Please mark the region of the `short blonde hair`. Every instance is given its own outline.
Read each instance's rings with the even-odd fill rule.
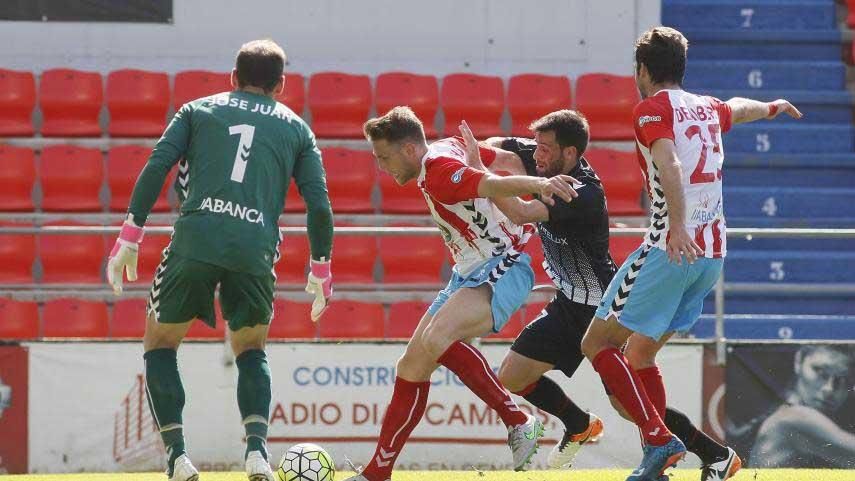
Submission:
[[[364,123],[363,129],[365,137],[370,141],[385,140],[391,143],[397,143],[406,140],[417,142],[426,142],[423,124],[410,107],[404,106],[397,106],[392,109],[382,116],[370,119]]]

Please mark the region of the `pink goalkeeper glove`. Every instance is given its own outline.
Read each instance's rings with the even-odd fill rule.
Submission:
[[[311,319],[316,322],[327,308],[328,302],[333,293],[331,269],[331,262],[322,257],[320,261],[316,261],[310,258],[310,272],[307,279],[306,292],[316,295],[312,304]]]
[[[136,226],[130,219],[124,222],[119,235],[108,258],[107,270],[107,276],[109,284],[111,284],[115,295],[119,296],[122,292],[123,277],[126,270],[128,281],[134,282],[137,278],[137,264],[139,245],[144,236],[144,228]]]

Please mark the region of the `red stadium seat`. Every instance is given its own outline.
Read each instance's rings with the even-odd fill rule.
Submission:
[[[48,234],[40,234],[38,238],[39,251],[43,272],[41,281],[48,283],[101,283],[103,279],[103,272],[104,262],[107,252],[106,243],[102,235]],[[68,221],[62,221],[48,225],[83,225]]]
[[[274,300],[274,316],[268,332],[268,338],[273,339],[299,339],[314,340],[317,336],[317,324],[312,321],[310,316],[311,308],[311,303],[294,302],[281,299]]]
[[[230,73],[223,73],[198,70],[180,72],[175,75],[174,82],[173,100],[172,104],[175,111],[179,110],[185,103],[201,98],[223,92],[227,92],[232,90],[230,79]]]
[[[0,136],[33,136],[34,130],[32,115],[36,102],[35,85],[35,79],[32,73],[4,69],[0,69]]]
[[[137,145],[123,145],[110,148],[107,159],[107,173],[110,196],[109,209],[113,212],[125,212],[128,208],[132,191],[138,177],[146,163],[151,152],[150,148]],[[162,212],[171,210],[167,195],[170,187],[174,180],[174,168],[163,187],[160,195],[153,208],[153,212]]]
[[[634,132],[632,112],[640,98],[635,81],[632,76],[619,76],[607,74],[592,73],[583,75],[579,77],[576,88],[577,96],[577,110],[581,111],[589,121],[592,140],[634,140]]]
[[[609,239],[609,247],[611,255],[615,263],[618,267],[622,265],[628,256],[640,246],[643,240],[641,237],[612,236]]]
[[[415,331],[421,319],[425,314],[430,304],[416,301],[406,301],[394,303],[390,306],[389,313],[389,320],[386,331],[385,339],[409,339]]]
[[[323,161],[327,175],[327,184],[331,203],[333,211],[337,213],[373,213],[372,195],[376,184],[377,170],[373,154],[368,151],[333,147],[322,149]]]
[[[340,300],[331,302],[327,310],[319,321],[320,338],[325,339],[382,339],[384,335],[384,313],[383,306],[378,303],[366,303],[354,301]]]
[[[312,75],[309,81],[309,89],[308,102],[312,117],[312,130],[320,138],[363,138],[362,126],[368,116],[371,106],[371,89],[369,77],[365,75],[352,75],[336,72],[325,72]]]
[[[635,152],[626,152],[607,149],[588,149],[584,155],[603,182],[609,214],[613,216],[633,216],[642,215],[646,213],[640,204],[644,183]]]
[[[378,255],[376,238],[369,236],[358,236],[337,234],[334,241],[333,248],[334,265],[333,272],[337,283],[374,283],[374,266]]]
[[[447,249],[439,235],[429,235],[416,237],[410,236],[388,236],[380,237],[380,253],[383,266],[383,283],[415,283],[436,284],[440,282],[442,267],[445,261]]]
[[[0,264],[2,268],[0,272],[0,283],[33,283],[33,278],[32,270],[36,255],[36,247],[35,236],[30,234],[0,234]],[[0,222],[1,227],[29,227],[29,225]]]
[[[846,23],[850,28],[855,27],[855,0],[846,0],[847,7],[848,13]]]
[[[466,120],[476,137],[481,138],[502,135],[503,133],[500,123],[504,107],[504,94],[502,78],[492,76],[483,76],[465,73],[450,74],[443,79],[440,94],[441,103],[445,117],[444,135],[459,135],[459,125],[462,120]]]
[[[280,102],[284,104],[297,114],[302,116],[305,106],[305,79],[300,73],[286,73],[285,86],[283,92],[275,98]]]
[[[429,75],[420,75],[402,72],[390,72],[381,74],[376,78],[375,97],[376,110],[379,115],[383,115],[395,106],[410,106],[423,123],[427,138],[436,138],[438,134],[434,126],[439,100],[439,89],[436,77]]]
[[[32,195],[33,186],[36,178],[35,157],[32,149],[0,144],[0,211],[30,211],[34,210]]]
[[[497,340],[506,341],[515,339],[520,333],[525,326],[523,319],[523,314],[522,310],[517,310],[511,317],[505,326],[497,333],[492,333],[484,338],[486,340]]]
[[[385,214],[429,214],[429,210],[426,203],[424,196],[414,180],[403,186],[399,186],[392,176],[383,172],[379,172],[379,183],[381,191],[381,212]]]
[[[285,236],[279,248],[281,256],[280,260],[275,265],[275,269],[277,277],[277,283],[294,284],[305,284],[310,252],[310,246],[306,235],[298,235],[294,236]],[[338,282],[337,270],[335,270],[336,280]]]
[[[107,105],[110,114],[109,135],[116,137],[160,137],[166,125],[166,117],[170,99],[169,80],[166,73],[129,69],[113,71],[108,74],[106,87]]]
[[[72,211],[76,212],[87,211],[102,211],[100,196],[103,181],[103,157],[100,149],[65,145],[46,146],[42,151],[39,172],[43,197],[41,206],[44,211]]]
[[[146,308],[147,300],[142,298],[124,299],[117,302],[113,305],[112,317],[110,327],[110,338],[130,338],[139,339],[143,337],[145,329],[146,319]]]
[[[87,72],[68,69],[53,69],[42,72],[39,87],[39,102],[42,118],[41,135],[49,137],[100,136],[102,132],[99,121],[103,100],[102,76],[96,72]]]
[[[50,301],[45,303],[43,313],[43,337],[74,338],[107,338],[109,331],[108,313],[106,305],[102,302],[63,298]]]
[[[539,235],[533,234],[530,239],[524,251],[532,257],[531,266],[535,274],[535,283],[543,283],[551,285],[552,281],[545,271],[542,265],[544,261],[544,257],[541,239],[540,239]]]
[[[25,302],[4,298],[0,298],[0,339],[6,340],[21,339],[33,339],[39,337],[39,316],[37,303],[33,302]]]
[[[571,108],[571,89],[569,79],[564,76],[552,76],[536,74],[522,74],[511,77],[509,81],[507,101],[512,122],[511,134],[515,136],[523,136],[528,137],[532,135],[528,128],[533,121],[552,111]]]

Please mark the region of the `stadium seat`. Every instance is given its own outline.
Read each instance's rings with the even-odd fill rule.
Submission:
[[[369,77],[365,75],[353,75],[337,72],[322,72],[311,76],[309,82],[308,102],[312,117],[312,130],[320,138],[363,138],[362,124],[367,120],[371,105],[371,89]]]
[[[325,339],[382,339],[384,335],[384,312],[382,304],[376,303],[366,303],[355,301],[339,300],[331,303],[319,322],[320,338]]]
[[[47,283],[102,283],[104,260],[107,252],[104,237],[100,235],[51,234],[42,234],[37,237],[42,268],[42,276],[41,281]],[[79,226],[83,224],[68,221],[61,221],[47,225]]]
[[[295,236],[284,236],[283,240],[279,247],[281,256],[280,260],[275,265],[275,269],[277,277],[276,283],[293,284],[304,284],[306,281],[306,277],[310,253],[310,246],[306,235],[297,235]],[[336,281],[338,281],[338,271],[336,270]]]
[[[646,211],[641,207],[641,199],[644,188],[644,180],[636,156],[636,152],[626,152],[607,149],[588,149],[584,155],[599,176],[603,184],[610,216],[632,216],[645,215]]]
[[[103,100],[102,76],[96,72],[87,72],[69,69],[53,69],[42,72],[39,87],[39,103],[42,116],[41,134],[47,137],[100,136],[102,132],[99,121]]]
[[[147,300],[144,298],[137,298],[133,299],[123,299],[116,302],[113,307],[109,334],[111,338],[128,338],[139,339],[143,337],[145,329],[146,319],[146,306]]]
[[[223,73],[199,70],[178,72],[174,78],[174,87],[172,104],[175,111],[179,110],[181,106],[188,102],[222,92],[227,92],[232,90],[230,79],[230,73]]]
[[[848,13],[846,23],[850,28],[855,27],[855,0],[846,0],[847,7]]]
[[[427,311],[430,304],[416,301],[404,301],[391,304],[389,310],[389,318],[385,338],[388,339],[408,339],[412,336],[416,329],[418,324]]]
[[[383,283],[413,283],[436,284],[440,282],[440,275],[446,256],[447,250],[441,238],[437,235],[415,236],[386,236],[380,237],[380,254],[383,267]]]
[[[4,69],[0,69],[0,136],[31,136],[35,133],[32,118],[32,114],[35,107],[36,98],[35,89],[35,80],[32,73]]]
[[[513,76],[509,80],[507,101],[512,123],[511,135],[528,137],[532,135],[528,128],[533,121],[552,111],[571,108],[571,88],[569,79],[564,76],[552,76],[536,74],[522,74]]]
[[[505,326],[497,333],[491,333],[483,339],[490,340],[509,341],[515,339],[520,333],[525,326],[523,318],[523,311],[518,309],[511,317]]]
[[[612,235],[609,239],[609,245],[610,253],[616,265],[620,267],[631,253],[637,249],[641,244],[643,240],[641,237],[627,236],[616,236]]]
[[[543,283],[552,285],[552,280],[546,273],[542,265],[544,261],[544,256],[541,239],[538,234],[533,234],[530,239],[524,251],[532,257],[531,266],[535,274],[535,282],[539,284]]]
[[[577,110],[581,111],[589,121],[591,140],[634,140],[634,122],[632,118],[632,112],[635,106],[641,100],[633,76],[619,76],[607,74],[592,73],[580,76],[576,85],[577,98],[576,103]]]
[[[110,148],[107,158],[107,175],[110,192],[109,210],[113,212],[125,212],[128,208],[132,191],[138,177],[146,163],[151,152],[151,148],[138,145],[123,145]],[[167,195],[177,169],[173,169],[163,187],[161,193],[153,207],[153,212],[163,212],[171,210]]]
[[[119,137],[160,137],[166,125],[166,116],[170,100],[169,80],[166,73],[128,69],[110,72],[107,77],[106,96],[110,119],[108,131],[110,136]]]
[[[310,316],[311,310],[311,303],[299,302],[294,302],[281,299],[274,300],[274,316],[269,329],[268,338],[273,339],[297,339],[314,340],[317,336],[317,324],[312,321]]]
[[[33,283],[33,265],[36,255],[36,244],[34,235],[26,234],[0,234],[0,264],[2,268],[0,272],[0,283]],[[29,227],[29,225],[0,222],[1,227]]]
[[[137,285],[145,285],[150,283],[153,279],[155,270],[159,265],[162,259],[162,255],[163,251],[170,242],[171,237],[167,235],[160,235],[146,234],[144,241],[140,245],[138,255],[138,276]],[[149,222],[148,226],[156,226]]]
[[[379,182],[381,193],[381,212],[384,214],[428,214],[429,212],[424,196],[418,187],[416,181],[412,181],[404,186],[399,186],[392,176],[383,172],[379,172]]]
[[[42,151],[39,172],[42,194],[41,209],[47,211],[73,212],[102,211],[100,196],[103,180],[103,157],[100,149],[65,145],[46,146]]]
[[[373,155],[370,151],[331,147],[323,149],[322,153],[324,166],[327,173],[327,184],[331,203],[333,211],[337,213],[374,213],[372,196],[376,182],[377,170]]]
[[[424,125],[425,133],[428,138],[437,138],[437,131],[434,125],[439,102],[439,89],[436,77],[429,75],[420,75],[402,72],[388,72],[379,75],[376,79],[375,94],[376,113],[381,116],[395,106],[410,106]]]
[[[0,339],[7,340],[34,339],[39,337],[39,316],[37,303],[33,302],[25,302],[4,298],[0,298]]]
[[[286,73],[285,87],[282,93],[277,96],[277,100],[287,106],[298,115],[302,116],[305,106],[305,80],[302,74],[296,73]]]
[[[445,135],[459,135],[459,123],[465,119],[477,138],[484,138],[503,134],[500,124],[505,102],[503,85],[501,77],[485,76],[463,73],[449,75],[443,78],[440,95],[441,103],[445,117],[444,131]]]
[[[333,247],[335,263],[334,273],[337,283],[374,283],[374,270],[375,262],[378,256],[377,239],[371,236],[358,236],[342,234],[336,234]]]
[[[65,298],[50,301],[45,303],[43,313],[43,336],[47,338],[53,337],[66,338],[107,338],[109,331],[108,313],[106,305],[102,302]]]
[[[32,149],[3,144],[0,148],[0,211],[30,211],[34,210],[32,195],[33,186],[36,178],[35,157]]]

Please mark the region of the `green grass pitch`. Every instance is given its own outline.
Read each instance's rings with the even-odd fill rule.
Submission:
[[[394,476],[394,481],[412,481],[431,480],[456,481],[624,481],[630,470],[572,470],[570,471],[534,471],[519,473],[504,471],[488,471],[484,472],[468,471],[441,472],[437,471],[397,471]],[[744,468],[732,480],[737,481],[850,481],[855,480],[855,470],[759,470]],[[165,481],[166,477],[161,473],[107,474],[88,474],[37,475],[0,475],[0,481]],[[203,473],[199,481],[243,481],[247,479],[244,473],[234,472],[230,473]],[[699,481],[699,470],[689,469],[673,470],[669,481]],[[353,473],[341,472],[336,475],[336,480],[342,480]]]

